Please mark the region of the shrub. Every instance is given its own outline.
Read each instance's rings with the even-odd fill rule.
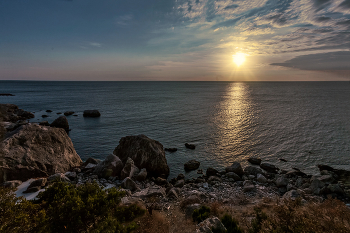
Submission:
[[[201,206],[201,208],[199,209],[194,210],[193,214],[192,215],[193,221],[199,223],[203,221],[209,217],[210,213],[210,208],[206,206]]]
[[[132,220],[136,217],[142,215],[145,211],[135,205],[127,207],[119,205],[121,198],[126,194],[113,188],[106,191],[102,189],[95,183],[82,185],[78,187],[62,182],[56,182],[44,192],[40,193],[36,202],[42,205],[43,208],[46,209],[46,219],[40,226],[40,230],[44,230],[48,232],[129,232],[135,228],[135,224],[126,225],[121,224]]]
[[[255,214],[256,215],[254,219],[252,220],[251,224],[251,228],[249,232],[252,233],[256,233],[260,232],[262,225],[263,221],[267,219],[269,217],[259,208],[254,208]]]

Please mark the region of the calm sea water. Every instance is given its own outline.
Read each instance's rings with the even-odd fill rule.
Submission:
[[[46,114],[45,110],[49,109],[53,111],[47,119],[50,123],[58,116],[56,112],[75,111],[79,116],[69,116],[68,120],[72,130],[69,134],[80,157],[85,160],[89,157],[103,159],[114,150],[122,136],[143,134],[161,142],[164,147],[178,147],[178,152],[165,154],[171,171],[170,178],[184,172],[182,164],[193,158],[201,162],[201,168],[205,169],[210,166],[215,168],[222,169],[234,161],[247,165],[246,159],[251,156],[259,157],[289,171],[293,167],[297,167],[308,173],[317,173],[316,165],[321,163],[350,170],[350,82],[179,82],[46,82],[0,81],[0,93],[13,93],[14,97],[0,97],[0,103],[13,103],[26,110],[35,112],[36,117],[31,122],[42,121],[41,115]],[[83,118],[82,114],[85,109],[98,109],[103,115],[99,118]],[[185,142],[197,144],[196,150],[189,150],[184,147]],[[194,177],[195,171],[186,175]],[[278,159],[283,158],[289,162],[283,162]]]

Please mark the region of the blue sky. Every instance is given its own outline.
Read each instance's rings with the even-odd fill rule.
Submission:
[[[275,81],[298,80],[350,80],[350,0],[214,0],[129,0],[125,1],[117,0],[0,0],[0,80],[182,80]],[[233,61],[232,56],[238,52],[246,54],[246,60],[239,68]]]

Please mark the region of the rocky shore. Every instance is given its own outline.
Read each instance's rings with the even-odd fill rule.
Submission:
[[[36,193],[58,180],[71,183],[78,186],[88,182],[95,182],[105,189],[116,187],[124,190],[128,195],[121,200],[125,205],[136,202],[142,202],[149,210],[156,209],[168,210],[173,205],[181,203],[189,203],[184,211],[189,213],[199,207],[201,203],[219,202],[224,204],[241,203],[256,203],[265,198],[301,198],[303,202],[321,201],[329,197],[336,198],[346,203],[350,202],[349,193],[350,171],[338,170],[326,165],[318,165],[321,174],[312,176],[296,169],[285,171],[258,158],[248,158],[249,165],[243,168],[240,163],[235,162],[221,171],[208,167],[206,171],[198,170],[198,174],[205,173],[196,178],[186,179],[185,174],[180,174],[175,178],[168,180],[169,170],[163,146],[160,142],[151,139],[144,135],[128,136],[121,138],[115,150],[102,161],[94,158],[90,158],[83,162],[77,154],[71,141],[66,132],[69,127],[66,117],[62,115],[51,124],[30,123],[26,120],[32,118],[32,113],[21,110],[16,105],[1,105],[3,138],[0,144],[0,183],[6,187],[17,187],[27,180],[32,179],[23,193]],[[191,160],[184,165],[184,170],[197,170],[200,161]],[[191,149],[196,149],[191,145]]]

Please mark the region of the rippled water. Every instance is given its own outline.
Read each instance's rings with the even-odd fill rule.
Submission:
[[[102,159],[113,151],[122,136],[144,134],[159,141],[166,147],[178,147],[178,152],[166,154],[172,177],[183,172],[183,163],[191,159],[195,159],[201,162],[201,169],[210,166],[221,169],[234,161],[242,162],[246,166],[246,158],[252,156],[259,157],[289,171],[291,167],[297,167],[309,173],[317,173],[315,165],[321,163],[328,164],[338,168],[350,169],[350,82],[245,82],[241,83],[231,82],[23,82],[1,82],[0,84],[0,93],[13,93],[14,97],[0,97],[0,103],[13,103],[26,110],[34,111],[37,117],[31,121],[42,121],[41,115],[46,114],[45,110],[49,109],[53,111],[46,120],[50,122],[57,118],[57,113],[69,110],[75,111],[79,117],[69,116],[68,120],[72,130],[69,134],[79,155],[84,159],[91,157]],[[82,118],[82,112],[87,109],[99,109],[102,115],[100,118]],[[195,151],[184,148],[185,142],[197,144]],[[283,162],[278,159],[283,158],[289,162]],[[186,175],[193,176],[195,172]]]

